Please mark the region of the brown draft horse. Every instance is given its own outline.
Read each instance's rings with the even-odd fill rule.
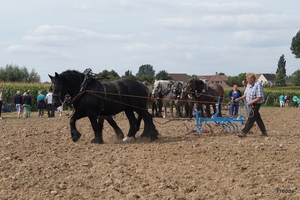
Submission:
[[[201,116],[204,117],[203,113],[203,109],[202,105],[206,105],[206,115],[207,117],[211,117],[210,109],[210,105],[213,105],[214,115],[217,111],[216,106],[217,102],[218,104],[218,116],[222,118],[221,107],[221,103],[223,100],[224,94],[224,90],[222,86],[217,84],[212,85],[208,86],[205,82],[201,80],[191,79],[188,83],[186,89],[187,94],[189,99],[193,101],[194,102],[198,103],[198,107],[201,111]],[[192,106],[191,106],[189,114],[190,113],[192,112]],[[218,101],[220,97],[220,101],[219,103],[218,103]]]

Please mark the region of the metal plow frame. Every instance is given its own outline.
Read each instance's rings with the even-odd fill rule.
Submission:
[[[229,117],[218,117],[218,108],[217,111],[211,118],[201,118],[201,111],[196,111],[195,116],[196,126],[197,128],[191,132],[204,133],[212,132],[216,132],[220,131],[220,129],[224,132],[231,132],[233,133],[238,131],[238,124],[245,124],[246,120],[246,117],[242,114],[241,109],[237,118]],[[249,114],[249,107],[248,107],[246,102],[244,101],[245,106],[247,115]],[[214,130],[216,126],[218,131],[214,131]],[[218,102],[219,104],[220,102],[220,97]],[[203,127],[208,127],[208,130],[207,128]]]

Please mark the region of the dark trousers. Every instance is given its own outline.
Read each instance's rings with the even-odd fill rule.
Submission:
[[[297,101],[294,101],[294,107],[298,108],[298,105]]]
[[[249,116],[245,124],[245,126],[242,130],[243,133],[248,133],[253,126],[255,121],[263,134],[266,133],[266,129],[264,124],[261,118],[259,111],[261,104],[253,104],[251,109],[250,110]]]
[[[51,117],[55,117],[55,106],[54,106],[51,104],[47,104],[48,117],[50,118]]]
[[[232,103],[230,106],[230,115],[233,116],[237,116],[238,114],[239,107],[239,103]]]

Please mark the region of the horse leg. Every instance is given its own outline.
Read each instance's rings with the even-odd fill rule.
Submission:
[[[81,137],[81,133],[77,130],[76,125],[76,121],[82,117],[80,117],[78,116],[78,112],[77,114],[76,111],[75,112],[70,119],[70,125],[71,133],[71,137],[73,141],[73,142],[77,142],[80,138]]]
[[[175,106],[176,112],[176,116],[181,117],[182,117],[181,108],[181,102],[180,102],[177,100],[176,99]]]
[[[174,101],[172,100],[171,99],[170,106],[171,113],[172,119],[174,117],[173,110],[174,105]]]
[[[157,111],[157,107],[155,99],[152,103],[152,115],[153,117],[158,115]]]
[[[206,114],[207,118],[211,118],[212,117],[210,109],[210,104],[206,104]],[[213,104],[214,114],[215,112],[215,105]]]
[[[137,113],[138,114],[138,118],[136,120],[135,124],[137,131],[139,131],[142,118],[142,116]]]
[[[167,107],[167,103],[165,102],[163,102],[164,111],[163,118],[166,118]]]
[[[188,116],[189,118],[193,118],[193,114],[194,104],[193,102],[189,102],[188,111]]]
[[[114,117],[109,116],[104,118],[106,119],[106,121],[112,126],[116,134],[118,140],[119,138],[120,140],[124,138],[124,134],[120,128],[116,123],[114,119],[112,118]]]
[[[94,131],[95,136],[91,141],[91,143],[99,143],[99,144],[103,143],[103,139],[102,134],[104,119],[106,118],[102,117],[98,117],[97,119],[97,115],[89,115],[88,117],[91,123],[92,127]]]
[[[128,119],[130,126],[129,133],[128,131],[127,137],[124,138],[123,141],[130,141],[135,140],[135,136],[137,131],[139,127],[137,127],[137,121],[138,121],[135,116],[133,110],[126,110],[125,113]],[[150,113],[148,114],[151,116],[153,116]]]
[[[145,110],[140,110],[138,111],[137,111],[139,115],[141,115],[143,119],[145,124],[144,129],[144,131],[141,137],[150,137],[151,142],[152,141],[157,139],[158,137],[158,132],[153,122],[153,118],[149,112]]]
[[[203,107],[203,104],[202,103],[198,103],[197,107],[198,108],[196,109],[201,111],[200,117],[202,118],[205,118]],[[207,113],[206,114],[207,116]]]
[[[184,117],[188,118],[189,116],[189,103],[185,102],[184,103],[184,107],[185,113]]]
[[[219,103],[218,106],[219,113],[219,117],[222,117],[221,109],[222,107],[221,103]]]
[[[159,115],[158,113],[159,117],[163,117],[162,114],[162,109],[163,103],[162,105],[162,100],[157,100],[157,104]]]

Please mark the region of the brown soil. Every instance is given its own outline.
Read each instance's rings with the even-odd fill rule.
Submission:
[[[300,199],[300,163],[299,159],[300,143],[299,109],[291,108],[261,108],[261,113],[270,137],[258,137],[259,132],[249,135],[241,140],[233,133],[189,134],[188,130],[195,128],[195,122],[187,120],[171,120],[155,118],[154,122],[160,134],[159,139],[153,142],[137,137],[137,141],[126,143],[117,140],[112,128],[105,122],[104,135],[105,144],[91,144],[90,141],[93,137],[93,131],[87,118],[78,121],[77,126],[82,135],[81,139],[75,144],[70,138],[69,120],[65,113],[62,117],[38,119],[35,112],[31,119],[16,119],[15,114],[3,113],[0,122],[1,149],[0,176],[0,199],[148,199],[274,199]],[[115,120],[126,134],[128,130],[128,122],[121,113]]]

